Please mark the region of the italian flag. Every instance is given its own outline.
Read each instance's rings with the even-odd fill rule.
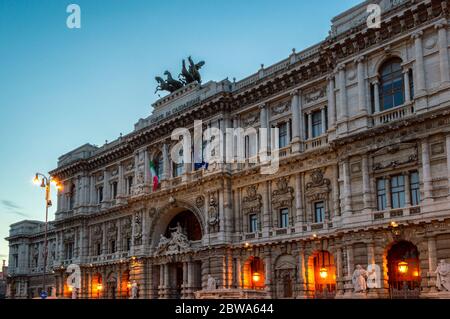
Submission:
[[[150,171],[153,177],[153,191],[156,191],[159,185],[159,178],[158,178],[155,166],[153,159],[151,162],[150,160]]]

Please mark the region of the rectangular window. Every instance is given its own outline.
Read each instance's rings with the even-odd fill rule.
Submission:
[[[418,172],[412,172],[410,175],[410,180],[411,200],[411,204],[412,206],[416,206],[420,204],[420,189],[419,176]]]
[[[112,194],[113,199],[116,199],[118,191],[118,184],[117,182],[113,182],[111,185]]]
[[[321,111],[316,111],[311,114],[312,118],[312,137],[314,138],[319,136],[322,135],[322,124],[323,126],[322,120],[322,116]]]
[[[66,243],[66,259],[72,259],[73,255],[73,244],[71,241],[70,243]]]
[[[17,269],[18,265],[18,256],[19,255],[15,254],[13,256],[13,263],[14,267],[16,267]]]
[[[385,210],[387,205],[386,202],[386,184],[384,179],[383,178],[379,178],[376,183],[377,187],[377,209],[380,211]]]
[[[133,185],[133,177],[131,176],[130,175],[127,179],[127,186],[128,192],[127,190],[128,195],[131,195],[131,193]]]
[[[392,208],[395,208],[393,209],[405,207],[405,189],[404,176],[402,175],[396,175],[398,176],[393,176],[391,179],[391,186]]]
[[[126,249],[128,252],[131,248],[131,238],[127,238],[126,241]]]
[[[314,205],[314,222],[317,223],[322,223],[324,220],[325,210],[325,206],[323,201],[319,202],[316,202]]]
[[[279,132],[279,147],[280,149],[286,147],[288,144],[287,127],[287,123],[283,123],[279,125],[278,124]]]
[[[97,243],[96,246],[96,254],[97,256],[101,255],[101,243]]]
[[[115,253],[116,251],[116,244],[115,240],[111,240],[110,245],[110,253]]]
[[[280,210],[280,220],[279,227],[282,228],[287,228],[289,225],[289,212],[287,208],[284,208]]]
[[[99,186],[97,190],[97,194],[98,204],[99,204],[103,202],[103,187],[101,186],[100,187]]]
[[[249,217],[249,230],[252,234],[253,233],[257,232],[258,228],[258,222],[257,215],[255,214],[250,214]]]

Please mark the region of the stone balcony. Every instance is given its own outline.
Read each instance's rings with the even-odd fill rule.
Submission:
[[[414,105],[411,103],[407,103],[407,104],[383,111],[374,114],[372,118],[373,118],[373,124],[374,126],[386,124],[392,122],[406,118],[410,116],[414,115]]]

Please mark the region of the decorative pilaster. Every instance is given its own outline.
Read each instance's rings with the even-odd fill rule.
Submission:
[[[447,134],[446,137],[446,146],[447,164],[447,175],[448,181],[449,197],[450,195],[450,134]]]
[[[435,284],[436,282],[436,274],[434,273],[437,267],[437,257],[436,240],[435,236],[429,236],[428,239],[428,263],[429,267],[427,276],[429,280],[428,281],[430,292],[434,292],[437,291]]]
[[[351,215],[351,181],[349,164],[349,160],[347,157],[342,164],[343,171],[343,175],[344,201],[344,215]]]
[[[364,154],[362,158],[362,169],[363,189],[363,203],[364,209],[370,209],[371,193],[370,184],[369,167],[368,160],[369,162],[368,155]]]
[[[291,94],[291,102],[292,124],[292,153],[295,153],[300,151],[300,147],[301,137],[300,132],[301,128],[300,115],[301,110],[299,108],[299,99],[300,99],[298,90],[294,90]]]
[[[448,23],[446,19],[443,19],[436,23],[435,27],[438,31],[439,54],[440,64],[441,86],[445,86],[449,84],[450,80],[449,61],[448,47],[447,30]]]
[[[296,212],[296,217],[295,222],[296,220],[296,225],[300,228],[302,227],[304,221],[303,216],[303,204],[302,183],[302,173],[297,173],[295,177],[295,186],[296,184],[295,191],[295,200],[296,206],[295,204]],[[298,229],[298,231],[301,231],[301,229]]]
[[[423,53],[423,46],[422,41],[423,31],[417,31],[412,34],[412,39],[414,40],[415,62],[415,70],[416,78],[415,85],[416,83],[415,94],[417,96],[425,94],[426,87],[425,78],[424,62]]]
[[[348,116],[347,96],[346,87],[346,70],[345,64],[341,64],[338,68],[339,76],[339,86],[340,106],[338,110],[338,121],[343,121],[347,120]]]
[[[428,139],[423,139],[422,142],[422,167],[424,194],[424,199],[425,201],[433,199],[432,198],[432,186],[431,169],[430,165],[429,144],[427,140]]]
[[[368,112],[366,104],[366,88],[364,66],[365,58],[364,56],[360,56],[354,61],[357,65],[357,70],[358,92],[358,108],[359,112],[363,114],[367,114]]]
[[[330,129],[335,127],[336,121],[336,109],[335,88],[335,78],[334,74],[332,75],[331,75],[327,78],[328,82],[327,94],[328,96],[328,117],[329,127]]]
[[[380,102],[379,85],[379,81],[378,79],[373,82],[374,88],[374,111],[375,113],[379,113],[381,111],[380,106]]]

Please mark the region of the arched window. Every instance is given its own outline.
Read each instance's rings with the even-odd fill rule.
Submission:
[[[184,166],[183,153],[183,149],[180,149],[179,154],[179,158],[181,159],[180,163],[178,163],[174,161],[173,168],[173,177],[178,177],[182,175],[184,171]]]
[[[403,105],[405,101],[405,92],[404,77],[402,71],[402,62],[400,58],[392,58],[383,64],[380,69],[380,89],[379,94],[381,111],[385,110],[390,109],[397,106]]]

